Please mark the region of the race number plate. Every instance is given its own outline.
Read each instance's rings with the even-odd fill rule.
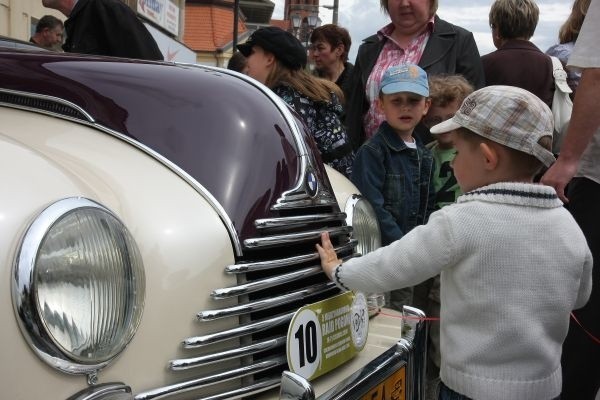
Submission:
[[[297,311],[291,321],[287,335],[287,358],[289,367],[291,371],[307,379],[311,380],[332,370],[354,357],[365,345],[368,332],[368,313],[366,297],[361,293],[347,292],[326,300],[305,306]]]
[[[404,364],[390,376],[371,390],[360,399],[362,400],[406,400],[406,364]]]

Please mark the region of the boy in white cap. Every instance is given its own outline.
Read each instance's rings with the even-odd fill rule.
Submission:
[[[431,153],[413,134],[416,126],[427,112],[430,104],[428,80],[426,72],[415,64],[406,64],[391,67],[384,72],[380,87],[378,105],[386,119],[380,126],[376,134],[361,146],[356,155],[353,167],[352,181],[372,205],[377,216],[381,231],[383,245],[387,245],[400,238],[416,226],[424,224],[433,210],[435,197],[433,177],[434,171],[434,162]],[[403,305],[413,305],[413,288],[404,288],[390,292],[390,307],[401,311]]]
[[[537,400],[558,398],[561,391],[561,347],[568,330],[570,312],[586,303],[590,294],[592,257],[582,233],[551,187],[532,183],[534,176],[543,165],[549,165],[555,160],[550,150],[553,129],[551,111],[538,97],[520,88],[504,86],[491,86],[476,91],[467,97],[454,117],[431,128],[433,134],[453,131],[456,154],[453,166],[455,175],[464,194],[456,202],[432,214],[427,224],[417,227],[398,241],[367,255],[341,263],[334,251],[327,233],[322,234],[322,246],[317,245],[324,271],[341,288],[377,292],[414,285],[441,272],[441,383],[440,399]]]

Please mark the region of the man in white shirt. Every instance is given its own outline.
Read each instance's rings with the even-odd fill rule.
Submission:
[[[585,235],[594,259],[600,261],[600,213],[598,209],[600,202],[600,116],[597,103],[600,92],[600,27],[600,0],[592,0],[571,56],[568,61],[568,66],[582,69],[582,77],[576,93],[570,125],[557,161],[542,178],[542,183],[553,186],[563,201],[568,202],[569,209],[579,224]],[[593,400],[600,387],[600,294],[600,265],[595,260],[592,277],[594,283],[590,299],[586,306],[574,313],[576,319],[572,319],[570,329],[563,348],[563,399]],[[569,181],[568,196],[564,193],[565,187]]]

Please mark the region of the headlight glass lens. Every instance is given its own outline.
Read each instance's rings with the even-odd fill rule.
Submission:
[[[96,202],[80,197],[61,199],[50,205],[37,216],[25,233],[17,257],[13,274],[13,303],[19,324],[25,338],[37,355],[53,367],[66,372],[83,374],[93,372],[105,366],[124,349],[133,337],[141,321],[146,287],[146,279],[140,253],[133,238],[123,223],[109,210]]]
[[[33,272],[33,285],[39,316],[51,340],[70,358],[83,364],[98,363],[109,360],[118,354],[132,338],[140,322],[143,308],[145,291],[145,277],[141,256],[132,237],[124,225],[106,209],[99,207],[84,207],[74,209],[62,215],[48,230],[39,247]]]
[[[381,246],[381,235],[378,221],[373,208],[367,200],[361,196],[357,195],[353,195],[347,202],[345,211],[347,215],[347,223],[353,227],[353,238],[358,241],[357,252],[364,255],[375,250]]]

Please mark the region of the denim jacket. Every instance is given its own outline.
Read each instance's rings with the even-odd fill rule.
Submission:
[[[410,149],[390,126],[387,122],[383,122],[375,135],[360,147],[355,158],[352,177],[352,181],[373,206],[380,225],[382,236],[382,244],[386,245],[400,238],[414,227],[426,223],[435,205],[435,193],[433,185],[434,162],[431,152],[422,145],[417,137],[417,149]]]

